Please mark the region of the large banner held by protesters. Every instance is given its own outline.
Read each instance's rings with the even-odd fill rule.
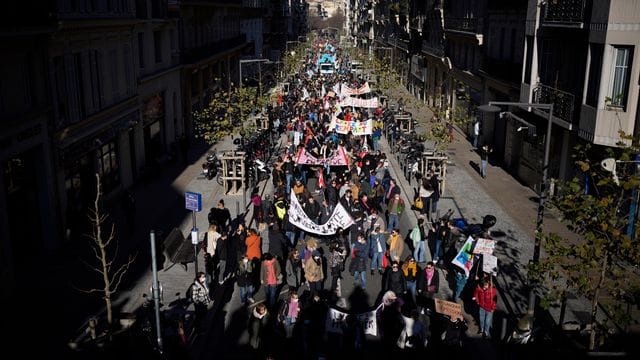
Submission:
[[[325,160],[315,156],[307,151],[303,147],[300,151],[296,159],[296,164],[303,165],[324,165],[326,164],[330,166],[346,166],[349,164],[347,156],[343,147],[339,147],[329,158]]]
[[[379,105],[378,98],[376,97],[369,99],[363,99],[351,97],[346,97],[340,104],[341,107],[350,107],[373,108],[377,108]],[[344,88],[343,91],[344,93]]]
[[[343,333],[343,329],[346,325],[348,313],[333,308],[329,308],[326,319],[325,330],[328,333],[334,333],[341,334]],[[368,312],[355,315],[355,316],[366,335],[378,336],[377,325],[376,310]]]
[[[361,87],[356,89],[348,87],[349,86],[343,85],[342,88],[342,95],[348,96],[355,95],[360,95],[365,94],[371,92],[371,90],[368,82],[367,82]]]
[[[294,192],[291,192],[290,206],[288,210],[289,220],[291,223],[306,232],[321,235],[333,235],[340,229],[345,229],[350,227],[354,222],[349,214],[339,202],[335,208],[329,220],[323,224],[317,224],[310,219],[305,213]]]
[[[469,277],[469,273],[473,264],[474,259],[473,250],[474,244],[474,240],[470,235],[456,256],[451,263],[457,266],[463,270],[467,278]]]
[[[355,136],[366,135],[371,135],[373,130],[373,120],[371,119],[363,121],[347,121],[336,118],[334,118],[330,124],[328,130],[334,130],[338,133],[342,134],[346,134],[350,132]]]

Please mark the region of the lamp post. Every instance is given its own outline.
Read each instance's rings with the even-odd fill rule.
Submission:
[[[512,102],[505,102],[491,101],[486,105],[479,106],[477,110],[487,113],[496,113],[501,111],[500,105],[517,106],[535,108],[544,110],[548,110],[548,122],[545,141],[545,148],[544,152],[542,180],[539,196],[534,243],[534,250],[531,262],[536,265],[539,261],[541,246],[542,229],[544,217],[544,206],[548,191],[548,171],[552,124],[553,124],[553,104],[526,103]],[[529,294],[528,315],[533,315],[535,308],[535,293],[532,287]]]

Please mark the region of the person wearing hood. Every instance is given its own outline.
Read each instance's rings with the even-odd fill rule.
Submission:
[[[305,260],[303,264],[305,278],[308,282],[310,290],[310,296],[319,295],[322,290],[322,282],[324,278],[322,259],[319,252],[317,250],[313,250],[311,257]]]
[[[264,304],[260,303],[251,311],[251,315],[249,320],[248,329],[250,337],[250,346],[256,350],[260,350],[264,348],[265,340],[267,336],[266,332],[268,331],[269,317],[269,313],[267,308]]]

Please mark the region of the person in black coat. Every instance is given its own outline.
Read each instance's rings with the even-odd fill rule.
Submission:
[[[275,256],[282,264],[284,257],[284,250],[286,246],[286,241],[284,235],[280,229],[279,225],[276,223],[269,228],[268,232],[269,250],[268,252]]]
[[[385,287],[385,291],[392,291],[398,296],[404,295],[407,291],[405,279],[402,270],[401,271],[398,261],[393,261],[391,268],[386,275]]]

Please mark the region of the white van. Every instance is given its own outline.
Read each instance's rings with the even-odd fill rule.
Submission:
[[[320,73],[323,74],[333,74],[335,69],[334,65],[331,63],[326,63],[326,62],[320,64]]]
[[[357,75],[361,75],[363,72],[363,65],[361,61],[353,60],[355,61],[351,61],[350,66],[350,70],[352,74]]]

